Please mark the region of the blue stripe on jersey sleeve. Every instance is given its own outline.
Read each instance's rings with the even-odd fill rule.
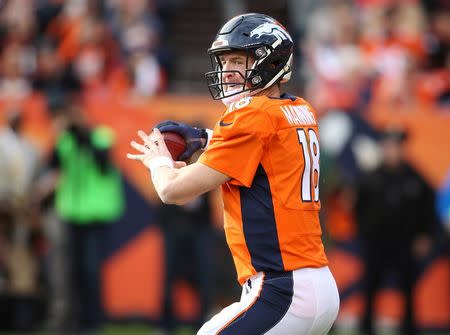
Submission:
[[[256,271],[284,271],[284,267],[280,250],[274,211],[269,181],[266,173],[261,163],[256,172],[254,179],[250,188],[240,187],[240,197],[244,236],[251,258],[251,262]]]

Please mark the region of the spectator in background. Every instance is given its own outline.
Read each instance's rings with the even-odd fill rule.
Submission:
[[[61,135],[57,141],[53,166],[60,171],[60,179],[56,189],[56,196],[55,200],[57,213],[67,225],[68,233],[70,268],[73,272],[71,276],[73,283],[73,314],[79,330],[83,332],[94,332],[98,331],[104,320],[101,292],[101,271],[104,252],[107,240],[107,226],[117,220],[123,211],[124,203],[120,174],[112,164],[109,157],[109,150],[113,143],[113,134],[110,129],[103,127],[89,128],[79,109],[72,107],[69,116],[69,126]]]
[[[74,55],[73,64],[74,73],[81,83],[84,90],[91,91],[102,87],[107,73],[107,61],[108,51],[105,44],[105,37],[104,28],[100,22],[92,18],[83,25],[83,31],[80,37],[77,54]]]
[[[142,0],[119,0],[121,1],[109,2],[106,6],[106,20],[115,39],[119,41],[123,54],[126,54],[131,51],[144,48],[147,49],[155,50],[159,42],[158,36],[161,30],[161,23],[158,17],[155,13],[155,6],[154,1]]]
[[[199,328],[205,321],[212,302],[214,277],[215,241],[215,233],[211,215],[211,194],[207,193],[199,196],[183,206],[163,205],[159,208],[159,220],[164,236],[165,260],[166,260],[163,315],[162,327],[169,335],[181,322],[176,319],[175,310],[176,296],[174,296],[174,288],[178,279],[184,279],[191,283],[198,293],[200,308],[199,313],[194,321],[194,327]]]
[[[436,103],[442,106],[450,106],[450,14],[450,5],[447,5],[447,8],[439,8],[436,2],[436,8],[432,8],[429,14],[429,27],[425,37],[427,49],[427,59],[424,65],[424,70],[420,77],[416,79],[417,92],[421,100],[427,103]]]
[[[24,57],[23,50],[22,48],[12,46],[6,48],[3,52],[1,62],[1,72],[2,76],[0,79],[0,101],[13,105],[17,104],[23,101],[32,94],[32,88],[28,79],[25,74],[26,74],[24,66],[21,62],[22,57]]]
[[[119,42],[120,50],[125,59],[133,58],[132,63],[137,62],[143,72],[142,77],[146,77],[146,80],[137,76],[140,74],[134,74],[135,82],[140,82],[135,87],[147,96],[151,96],[156,92],[155,87],[159,89],[160,73],[160,64],[168,63],[165,47],[161,45],[159,36],[163,28],[162,23],[156,13],[157,6],[154,1],[142,0],[134,0],[130,1],[122,1],[112,2],[107,5],[106,12],[106,21],[113,37]]]
[[[406,134],[403,130],[393,128],[385,131],[382,135],[381,143],[383,155],[382,163],[379,167],[361,178],[357,191],[356,204],[356,218],[363,250],[363,259],[365,266],[365,292],[366,306],[362,326],[364,333],[370,335],[375,334],[374,325],[374,303],[376,294],[380,289],[386,274],[391,270],[397,274],[401,291],[405,299],[405,316],[403,330],[404,335],[417,335],[414,316],[413,292],[416,275],[414,269],[416,260],[427,255],[430,251],[432,234],[435,226],[434,198],[433,191],[421,176],[405,161],[403,145],[406,139]]]
[[[0,268],[2,285],[0,285],[0,298],[2,307],[0,321],[0,330],[25,331],[34,331],[39,312],[38,306],[39,278],[39,258],[33,242],[39,231],[39,218],[37,210],[34,188],[40,166],[40,161],[36,150],[28,140],[20,133],[21,127],[21,111],[10,111],[7,115],[7,125],[0,130],[0,244],[2,244],[0,252]]]
[[[300,48],[304,55],[306,60],[303,64],[302,74],[307,80],[306,91],[308,95],[320,111],[337,108],[349,111],[359,107],[362,102],[360,98],[361,92],[367,88],[370,71],[364,62],[363,55],[358,45],[359,31],[358,22],[355,18],[354,9],[347,1],[331,1],[315,9],[309,17],[305,40],[300,42]]]
[[[52,41],[48,39],[43,39],[38,47],[37,54],[37,62],[36,71],[32,79],[33,88],[36,92],[40,92],[46,98],[48,109],[51,114],[63,105],[66,94],[73,94],[80,89],[80,84],[73,72],[71,67],[65,67],[57,53],[56,47]]]
[[[4,205],[5,203],[14,208],[29,201],[30,192],[32,188],[39,166],[39,159],[37,151],[27,139],[21,134],[22,120],[22,112],[17,110],[10,110],[7,114],[7,123],[4,127],[0,128],[0,169],[1,173],[0,184],[0,202]]]

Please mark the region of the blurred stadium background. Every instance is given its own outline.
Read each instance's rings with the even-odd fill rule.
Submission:
[[[202,75],[211,68],[206,51],[220,26],[230,17],[243,12],[260,12],[273,16],[285,25],[296,40],[295,72],[285,91],[307,98],[317,110],[321,119],[322,155],[321,191],[324,236],[332,269],[340,289],[342,304],[334,332],[356,335],[364,304],[361,294],[362,267],[352,208],[353,187],[361,173],[375,167],[379,161],[378,136],[380,130],[392,125],[404,127],[410,135],[406,147],[408,160],[425,178],[437,193],[436,213],[441,217],[432,250],[420,263],[420,271],[415,291],[417,325],[428,334],[450,334],[449,198],[450,154],[450,22],[449,1],[443,0],[323,0],[3,0],[0,5],[0,214],[0,319],[13,318],[10,306],[11,297],[30,297],[33,323],[24,332],[60,333],[50,328],[59,299],[53,276],[59,277],[52,260],[63,235],[57,233],[64,224],[53,212],[51,199],[40,199],[36,191],[43,182],[41,177],[53,168],[51,163],[58,137],[65,122],[76,113],[82,115],[91,127],[104,126],[112,130],[115,139],[111,152],[113,161],[121,173],[125,205],[122,216],[106,229],[101,292],[106,315],[105,334],[150,334],[162,317],[165,265],[163,239],[158,217],[160,204],[150,184],[149,175],[140,165],[125,158],[137,129],[150,130],[155,123],[165,119],[174,119],[212,127],[224,106],[210,98]],[[213,193],[211,202],[215,265],[210,313],[238,299],[240,291],[221,230],[221,200]],[[19,190],[21,166],[31,163],[24,159],[18,163],[15,178],[7,170],[7,161],[14,161],[15,150],[1,133],[18,117],[20,121],[18,136],[30,144],[38,162],[28,167],[37,178],[23,177],[27,183],[11,205],[11,189]],[[191,334],[192,322],[200,310],[196,288],[185,279],[176,283],[174,295],[179,334]],[[388,281],[377,299],[376,312],[379,326],[388,329],[397,326],[405,310],[394,279]],[[27,255],[15,255],[10,232],[18,221],[10,218],[18,215],[32,238],[27,239]],[[14,285],[17,278],[28,280],[28,286]]]

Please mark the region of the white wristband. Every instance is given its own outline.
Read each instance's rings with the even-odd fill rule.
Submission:
[[[160,167],[166,166],[167,167],[173,168],[174,166],[173,162],[169,157],[164,156],[160,156],[150,159],[149,168],[153,177],[157,168]]]
[[[206,150],[208,146],[213,134],[213,130],[206,128],[205,129],[205,130],[207,134],[207,139],[206,144],[203,148],[203,150]]]

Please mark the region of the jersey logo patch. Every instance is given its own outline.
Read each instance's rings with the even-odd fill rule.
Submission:
[[[252,99],[252,97],[245,97],[236,102],[231,103],[229,107],[228,108],[226,113],[229,113],[235,110],[243,108],[247,106],[251,103]]]
[[[233,124],[235,122],[231,122],[227,123],[221,120],[219,123],[220,126],[229,126]]]

